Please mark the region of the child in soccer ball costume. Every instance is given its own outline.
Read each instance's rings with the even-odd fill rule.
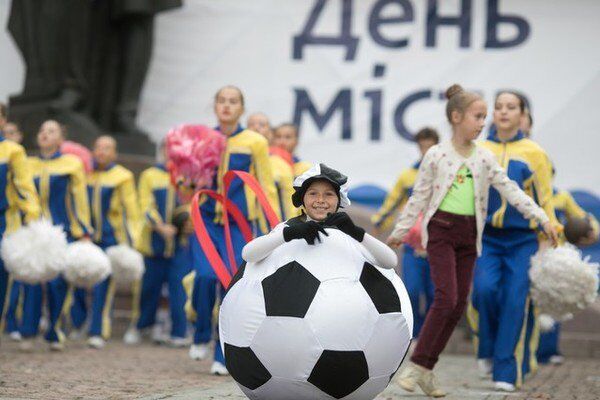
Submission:
[[[394,268],[397,264],[397,257],[394,251],[356,225],[345,212],[338,212],[339,208],[347,207],[350,203],[347,194],[347,177],[339,172],[323,164],[317,164],[295,179],[292,200],[296,207],[301,207],[302,215],[290,219],[278,225],[268,234],[255,239],[246,245],[242,252],[243,259],[248,262],[257,262],[265,258],[279,246],[293,240],[305,240],[310,245],[317,245],[321,240],[322,236],[328,236],[325,228],[335,228],[348,235],[360,243],[367,259],[372,260],[374,264],[383,268]]]

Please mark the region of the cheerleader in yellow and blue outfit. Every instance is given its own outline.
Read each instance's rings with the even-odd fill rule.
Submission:
[[[414,320],[413,337],[417,338],[428,310],[433,301],[434,293],[434,286],[430,276],[430,268],[425,254],[420,254],[408,244],[404,244],[403,248],[402,269],[402,278],[408,292],[411,302]],[[393,226],[397,212],[402,209],[411,195],[420,165],[420,160],[412,166],[401,173],[394,187],[389,193],[381,207],[371,220],[378,231],[387,231]],[[439,135],[433,128],[423,128],[414,136],[422,158],[428,149],[439,142]],[[425,298],[425,306],[422,312],[421,299],[423,294]]]
[[[258,133],[242,128],[239,124],[239,120],[244,110],[244,102],[242,92],[237,87],[227,86],[218,91],[215,98],[215,113],[219,122],[217,130],[227,137],[227,144],[215,180],[214,187],[223,194],[222,178],[229,170],[245,171],[251,174],[258,180],[276,213],[279,217],[278,200],[269,158],[267,140]],[[192,294],[192,306],[197,315],[195,328],[194,343],[190,349],[190,357],[197,359],[205,358],[208,354],[208,344],[212,337],[212,313],[216,299],[217,282],[215,274],[195,237],[191,243],[191,248],[195,271],[194,288]],[[253,227],[255,235],[259,235],[267,230],[266,221],[253,192],[239,180],[234,180],[227,195],[238,207]],[[228,260],[222,221],[222,207],[211,199],[206,199],[200,207],[207,230],[223,260]],[[241,252],[245,242],[238,226],[231,222],[231,234],[234,247],[235,261],[239,266],[242,262]],[[211,374],[227,374],[221,347],[217,342]]]
[[[269,149],[269,157],[273,174],[282,220],[286,220],[295,216],[300,215],[300,210],[293,205],[291,197],[294,192],[293,185],[293,181],[295,177],[294,170],[294,163],[292,155],[281,147],[270,146]],[[273,133],[268,119],[266,115],[262,113],[254,113],[247,118],[247,128],[259,133],[271,144],[273,140]]]
[[[41,204],[42,216],[51,220],[53,224],[62,226],[69,242],[91,236],[90,217],[83,163],[75,156],[61,153],[60,147],[64,139],[64,128],[55,120],[48,120],[42,124],[38,133],[37,140],[41,156],[29,158],[29,163]],[[46,284],[47,301],[49,313],[49,326],[45,336],[52,350],[62,350],[64,346],[64,338],[60,326],[60,319],[69,301],[66,300],[69,287],[68,283],[61,275]],[[24,293],[22,319],[20,331],[22,337],[21,350],[28,351],[32,346],[31,338],[37,335],[43,300],[42,284],[32,285],[24,284]]]
[[[95,244],[104,249],[119,244],[124,244],[134,247],[139,219],[139,211],[133,173],[115,162],[117,158],[117,145],[115,139],[109,136],[101,136],[96,139],[93,150],[94,164],[94,170],[88,177],[88,195],[90,204],[92,224],[94,231],[92,238]],[[110,276],[92,288],[92,301],[88,345],[94,348],[102,348],[111,334],[111,315],[115,284]],[[85,298],[79,297],[76,301],[75,314],[86,314],[85,309],[81,302]],[[86,318],[80,316],[79,321]]]
[[[512,391],[522,383],[523,376],[530,368],[528,343],[529,332],[533,327],[531,315],[532,309],[529,297],[529,276],[530,258],[538,249],[537,224],[522,217],[520,213],[503,199],[496,190],[491,188],[488,205],[488,214],[483,239],[483,252],[476,265],[469,319],[476,336],[478,364],[482,375],[491,373],[497,390]],[[554,225],[558,226],[552,201],[551,166],[547,154],[534,142],[526,138],[519,128],[521,117],[525,110],[525,104],[519,96],[510,92],[502,92],[496,97],[494,113],[494,126],[483,145],[497,155],[499,162],[507,171],[509,178],[513,180],[542,207]]]
[[[40,207],[30,168],[27,162],[26,152],[22,146],[13,142],[6,140],[0,134],[0,243],[3,236],[18,229],[23,222],[28,223],[40,217]],[[6,300],[11,297],[7,290],[11,285],[8,273],[5,268],[2,260],[0,258],[0,332],[4,331],[4,318],[8,305]],[[4,121],[4,108],[0,103],[0,118]]]
[[[134,316],[133,325],[125,336],[125,342],[131,344],[138,343],[140,339],[139,331],[152,327],[155,322],[163,284],[167,283],[168,287],[171,327],[170,344],[174,346],[188,345],[186,338],[187,323],[184,308],[186,298],[181,279],[191,270],[192,262],[187,236],[184,231],[189,215],[189,204],[182,205],[163,162],[143,171],[138,181],[138,194],[143,217],[142,228],[138,248],[145,258],[145,268],[141,290],[134,302]],[[163,143],[163,159],[166,159],[165,147]]]
[[[291,123],[283,123],[276,128],[274,132],[273,142],[273,146],[283,149],[292,155],[294,177],[298,177],[312,167],[312,164],[308,162],[301,160],[298,156],[294,154],[299,142],[299,136],[298,127]]]

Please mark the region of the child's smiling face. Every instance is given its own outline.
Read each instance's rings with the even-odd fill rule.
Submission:
[[[332,184],[325,180],[320,179],[312,183],[306,191],[303,198],[304,209],[310,218],[316,221],[324,221],[330,213],[335,213],[338,208],[339,199],[337,193]]]

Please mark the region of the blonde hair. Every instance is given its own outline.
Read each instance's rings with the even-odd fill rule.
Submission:
[[[465,91],[461,85],[457,84],[452,84],[446,91],[446,97],[448,100],[446,107],[446,115],[449,122],[453,125],[452,117],[452,113],[456,111],[463,114],[470,105],[476,101],[484,99],[478,94],[473,92]]]

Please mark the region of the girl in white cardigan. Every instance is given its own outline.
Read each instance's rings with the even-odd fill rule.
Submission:
[[[453,85],[446,92],[447,99],[446,114],[452,128],[452,140],[430,148],[422,161],[412,195],[402,212],[393,232],[388,239],[388,245],[398,248],[421,212],[423,213],[422,232],[422,243],[428,254],[431,275],[435,288],[434,300],[421,331],[419,340],[408,367],[404,369],[399,379],[400,386],[412,392],[418,384],[428,396],[443,397],[446,393],[440,389],[435,381],[432,370],[449,339],[464,310],[472,279],[473,269],[477,255],[481,253],[482,234],[487,212],[488,192],[491,185],[527,218],[537,220],[555,244],[557,240],[557,234],[543,210],[513,182],[507,176],[490,151],[476,145],[475,141],[484,127],[487,111],[487,104],[478,94],[465,91],[458,85]]]

